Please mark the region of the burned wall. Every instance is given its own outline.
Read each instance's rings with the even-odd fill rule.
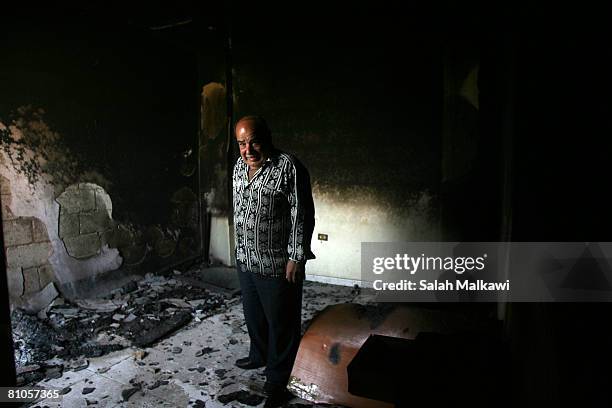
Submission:
[[[370,241],[435,240],[439,235],[438,195],[441,169],[440,154],[441,139],[439,125],[442,112],[441,62],[435,36],[394,24],[394,20],[378,20],[352,14],[350,23],[344,19],[324,21],[318,16],[316,27],[307,19],[292,19],[283,23],[266,21],[254,27],[247,22],[236,24],[232,39],[234,81],[235,119],[248,114],[262,114],[271,125],[275,146],[295,154],[310,171],[316,210],[316,225],[312,248],[318,258],[310,263],[309,273],[340,278],[360,279],[360,243]],[[328,234],[328,241],[317,240],[317,233]]]
[[[214,264],[219,263],[230,265],[233,261],[231,243],[230,226],[231,210],[229,189],[231,179],[228,175],[230,164],[228,151],[230,147],[230,117],[232,113],[231,100],[231,69],[229,64],[231,60],[227,25],[223,23],[222,11],[210,9],[208,4],[207,9],[199,21],[196,50],[198,59],[198,76],[200,95],[200,130],[199,134],[200,184],[202,203],[204,247],[203,251],[206,259]]]
[[[0,84],[3,96],[0,105],[2,147],[3,205],[5,217],[7,250],[46,243],[48,262],[41,256],[35,265],[17,257],[11,265],[25,273],[31,267],[38,267],[39,285],[51,280],[69,295],[78,295],[80,285],[89,285],[102,273],[150,272],[201,255],[201,233],[199,222],[197,159],[198,144],[197,75],[195,56],[153,35],[145,29],[96,17],[96,13],[50,19],[42,12],[33,11],[22,17],[11,19],[2,28],[4,54]],[[13,268],[8,280],[25,282]],[[48,238],[43,238],[38,230],[46,230]]]

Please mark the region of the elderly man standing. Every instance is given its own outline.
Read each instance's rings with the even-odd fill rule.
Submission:
[[[271,138],[271,133],[264,119],[257,116],[246,116],[236,123],[235,134],[240,150],[240,156],[233,170],[233,203],[237,268],[242,292],[244,314],[250,339],[249,355],[236,361],[237,366],[244,369],[253,369],[265,366],[266,383],[264,389],[268,396],[265,407],[279,407],[291,397],[286,388],[299,345],[301,334],[301,316],[302,284],[305,274],[305,262],[315,257],[309,248],[314,226],[314,209],[308,172],[295,157],[274,148]]]

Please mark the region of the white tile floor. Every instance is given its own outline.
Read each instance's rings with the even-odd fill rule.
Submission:
[[[60,402],[45,400],[29,405],[35,407],[163,407],[187,407],[204,406],[208,408],[221,407],[246,407],[235,400],[224,405],[217,400],[218,396],[243,389],[260,395],[265,379],[262,374],[263,370],[245,371],[234,367],[234,360],[248,354],[248,338],[240,303],[234,303],[225,311],[198,322],[193,321],[169,337],[151,347],[142,349],[129,348],[89,360],[88,368],[78,371],[64,371],[62,378],[41,382],[37,385],[46,388],[70,388]],[[303,322],[307,321],[318,311],[331,304],[351,302],[365,303],[373,299],[372,292],[363,291],[359,296],[351,293],[352,288],[312,282],[306,282],[304,287]],[[132,388],[134,383],[141,383],[141,390],[136,392],[125,402],[122,397],[122,391]],[[137,360],[133,355],[138,349],[148,352],[142,360]],[[207,347],[212,348],[210,352],[197,357],[195,353]],[[95,388],[93,392],[83,395],[82,390],[87,387]],[[306,401],[296,398],[290,402],[311,405]],[[152,389],[148,389],[158,381],[168,382]],[[176,346],[181,348],[181,353],[172,353]]]

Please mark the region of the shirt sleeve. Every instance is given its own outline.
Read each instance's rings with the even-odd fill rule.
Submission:
[[[303,165],[297,161],[289,165],[288,180],[291,187],[291,192],[289,195],[290,215],[291,227],[288,245],[288,254],[290,259],[299,262],[303,262],[309,259],[314,259],[315,257],[311,250],[311,240],[315,222],[314,217],[314,206],[311,189],[309,174]]]
[[[234,210],[235,212],[238,201],[238,196],[239,190],[238,186],[239,180],[239,162],[237,161],[234,165],[232,175],[232,203]]]

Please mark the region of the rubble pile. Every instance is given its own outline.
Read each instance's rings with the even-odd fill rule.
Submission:
[[[90,299],[79,299],[72,302],[59,297],[36,315],[30,315],[19,309],[15,309],[11,316],[18,381],[20,386],[37,382],[45,378],[57,378],[67,366],[73,369],[87,366],[86,358],[100,356],[112,351],[131,346],[143,347],[154,343],[187,324],[193,320],[197,322],[220,311],[220,307],[227,303],[227,296],[194,284],[194,278],[176,271],[166,276],[149,274],[139,281],[131,281],[126,285],[111,292],[105,297]]]

